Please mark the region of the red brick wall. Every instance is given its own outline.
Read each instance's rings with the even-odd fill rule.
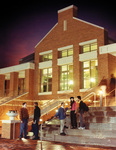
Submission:
[[[98,50],[100,45],[101,46],[107,43],[107,32],[102,28],[97,27],[79,20],[73,18],[73,14],[75,17],[75,13],[73,13],[73,9],[71,9],[64,12],[59,13],[58,16],[58,23],[54,28],[38,45],[35,49],[35,93],[35,99],[51,99],[59,96],[57,94],[58,86],[58,82],[59,78],[58,74],[57,57],[58,59],[57,50],[58,48],[70,45],[73,45],[74,54],[73,55],[73,69],[74,87],[74,91],[73,95],[75,95],[79,94],[79,91],[81,83],[80,79],[81,77],[81,66],[79,60],[79,43],[82,42],[90,40],[97,39],[98,45]],[[53,83],[52,87],[53,91],[53,95],[49,96],[38,96],[38,91],[40,91],[40,82],[41,84],[40,78],[40,74],[38,70],[39,57],[39,53],[42,52],[47,51],[49,50],[53,50],[53,66],[52,64],[53,70]],[[67,31],[63,31],[63,21],[66,20],[67,20]],[[98,66],[99,74],[101,69]],[[102,60],[98,59],[100,65],[101,62],[101,61]],[[98,51],[98,55],[99,57],[99,53]],[[38,90],[38,86],[39,84],[39,88]]]

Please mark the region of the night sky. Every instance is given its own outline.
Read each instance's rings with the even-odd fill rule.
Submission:
[[[109,33],[109,37],[110,37],[115,40],[116,40],[116,12],[115,5],[116,5],[114,0],[107,1],[103,0],[58,0],[50,1],[52,0],[46,1],[42,0],[34,1],[29,1],[25,2],[20,0],[21,1],[2,1],[0,5],[0,68],[15,65],[17,65],[20,59],[34,52],[34,48],[37,43],[42,39],[57,22],[57,11],[72,4],[77,6],[78,8],[78,15],[77,13],[78,18],[103,27],[107,29]]]

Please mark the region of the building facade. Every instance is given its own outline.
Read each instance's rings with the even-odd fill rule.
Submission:
[[[63,95],[68,93],[73,96],[82,95],[87,89],[95,87],[101,80],[104,75],[109,83],[110,75],[112,74],[116,75],[116,66],[115,68],[116,60],[116,44],[113,40],[109,40],[108,33],[104,28],[90,23],[77,18],[78,10],[76,6],[71,5],[71,6],[65,8],[58,11],[58,22],[39,43],[35,46],[35,50],[34,63],[30,63],[20,64],[18,70],[11,71],[10,69],[9,89],[13,91],[13,87],[18,91],[18,87],[20,87],[20,91],[22,89],[19,85],[19,78],[24,89],[30,93],[31,99],[38,100],[43,100],[56,99],[63,96]],[[6,87],[4,87],[4,82],[9,82],[5,80],[7,74],[9,73],[8,71],[4,72],[5,69],[0,69],[0,79],[2,80],[1,85],[1,91],[5,91]],[[15,76],[12,80],[16,80],[15,78],[17,75],[17,83],[12,81],[12,89],[11,86],[11,73]],[[23,71],[23,79],[22,81],[18,75]],[[28,68],[26,68],[26,64],[28,64]],[[21,64],[22,66],[23,69],[21,69]]]

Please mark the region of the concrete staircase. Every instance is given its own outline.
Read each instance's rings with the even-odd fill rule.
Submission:
[[[44,140],[60,142],[71,143],[89,145],[94,145],[105,146],[116,147],[116,107],[112,106],[113,107],[90,107],[89,110],[90,111],[85,114],[85,119],[86,129],[84,130],[74,129],[70,129],[70,118],[69,113],[68,111],[66,121],[68,128],[69,129],[65,129],[66,134],[67,134],[66,136],[62,136],[59,134],[59,130],[60,124],[59,119],[53,119],[49,121],[45,122],[44,126],[43,124],[42,139]],[[78,120],[78,127],[79,125],[79,118]],[[41,131],[40,132],[41,134]]]

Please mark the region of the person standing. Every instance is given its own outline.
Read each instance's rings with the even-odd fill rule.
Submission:
[[[20,110],[20,115],[19,113],[21,122],[20,129],[20,133],[19,137],[20,141],[23,136],[23,131],[24,133],[24,138],[27,138],[27,134],[28,122],[29,116],[27,108],[27,105],[25,101],[23,104],[23,106]]]
[[[77,99],[80,101],[79,106],[79,113],[80,125],[79,129],[85,129],[84,118],[84,112],[90,111],[89,110],[89,109],[87,105],[81,100],[81,96],[77,96]]]
[[[58,110],[58,111],[55,115],[55,119],[58,115],[59,116],[60,124],[60,135],[61,135],[65,136],[66,134],[64,132],[64,127],[66,115],[66,110],[67,112],[68,108],[64,109],[65,104],[64,103],[63,101],[61,104],[61,106]]]
[[[39,109],[38,104],[36,101],[34,104],[35,107],[34,112],[34,116],[32,126],[32,130],[34,134],[35,137],[32,139],[35,140],[39,139],[39,135],[38,137],[39,131],[39,125],[38,125],[41,114],[40,107]]]
[[[71,113],[70,111],[71,123],[72,129],[78,128],[77,127],[77,115],[76,117],[77,109],[77,104],[75,100],[74,101],[74,97],[70,97],[70,105]]]

